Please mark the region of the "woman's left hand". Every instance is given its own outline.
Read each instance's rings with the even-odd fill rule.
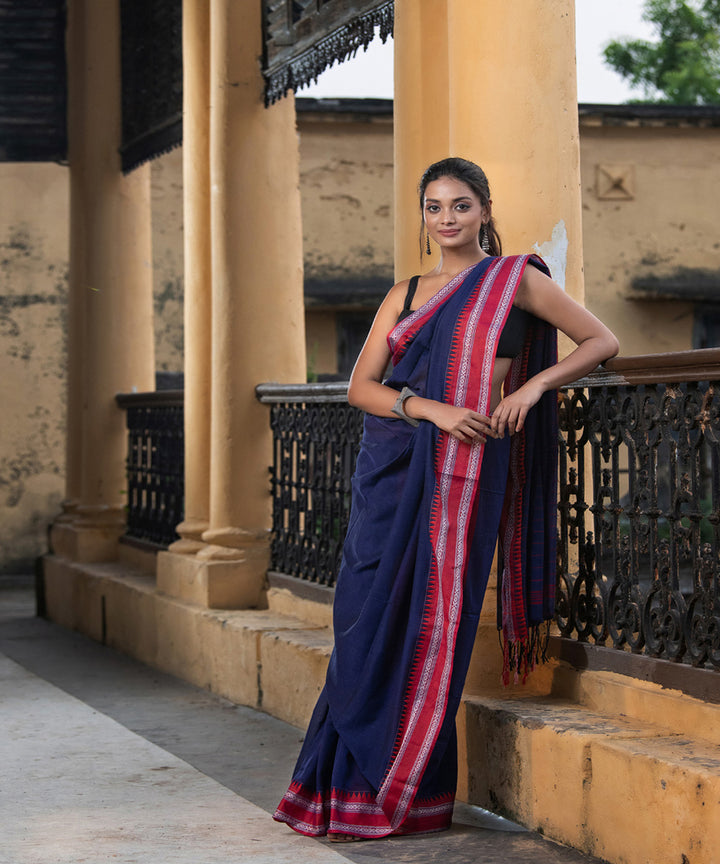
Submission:
[[[545,390],[540,383],[530,380],[516,391],[503,399],[494,410],[491,415],[491,428],[496,433],[498,438],[503,438],[506,431],[511,435],[522,430],[528,412],[540,399]]]

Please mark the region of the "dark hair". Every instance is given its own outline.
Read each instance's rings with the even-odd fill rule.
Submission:
[[[455,157],[450,157],[434,163],[429,166],[423,174],[418,187],[421,213],[423,212],[425,192],[428,184],[443,177],[450,177],[467,185],[475,194],[483,206],[490,207],[490,190],[486,175],[478,165],[466,159]],[[492,216],[485,226],[488,232],[490,249],[489,254],[499,257],[502,253],[502,244]],[[420,244],[422,257],[423,245],[422,234],[424,223],[423,219]]]

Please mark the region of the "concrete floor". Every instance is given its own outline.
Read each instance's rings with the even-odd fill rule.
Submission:
[[[476,808],[457,804],[453,830],[440,834],[339,845],[300,836],[268,817],[285,790],[302,738],[302,731],[258,711],[236,705],[141,664],[106,647],[34,616],[34,599],[30,589],[15,585],[0,590],[0,864],[69,864],[111,862],[118,864],[209,864],[238,862],[316,864],[351,861],[366,864],[397,862],[459,864],[592,864],[593,860]]]

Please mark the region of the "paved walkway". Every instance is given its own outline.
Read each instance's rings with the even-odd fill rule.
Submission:
[[[593,859],[552,843],[476,808],[458,805],[453,830],[441,834],[339,845],[300,836],[268,817],[284,790],[301,741],[301,731],[262,713],[230,703],[134,661],[106,647],[35,617],[31,592],[16,588],[0,592],[0,864],[217,864],[285,864],[324,864],[397,862],[459,864],[589,864]]]

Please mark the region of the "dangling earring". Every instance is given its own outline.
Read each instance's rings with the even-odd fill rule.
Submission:
[[[485,222],[482,227],[481,236],[481,249],[486,253],[490,253],[490,240],[488,228]]]
[[[431,254],[431,250],[430,243],[429,234],[426,228],[426,254],[429,255]]]

